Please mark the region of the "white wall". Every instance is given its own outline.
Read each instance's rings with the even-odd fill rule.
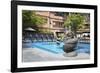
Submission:
[[[10,44],[11,46],[10,41],[10,32],[11,34],[10,28],[11,30],[10,23],[10,16],[11,18],[10,11],[10,0],[0,0],[0,73],[10,73],[10,56],[11,52],[9,51],[11,51]],[[98,19],[100,19],[100,7],[99,3],[100,5],[100,0],[33,0],[35,1],[39,1],[52,2],[67,3],[83,4],[92,4],[96,5],[98,4],[99,6],[98,14],[99,12],[98,17],[99,15]],[[51,72],[60,73],[64,73],[62,72],[67,73],[75,73],[73,72],[78,73],[99,73],[100,71],[100,66],[97,68],[93,68],[79,69],[62,70],[48,71],[41,71],[36,73],[53,73]],[[99,55],[100,57],[100,50],[98,50],[99,52],[98,56]],[[100,37],[100,34],[97,36]],[[99,60],[100,62],[100,58],[99,56]],[[99,20],[98,25],[100,22]],[[99,28],[100,26],[100,25],[98,26]],[[98,40],[100,40],[99,38]],[[100,48],[97,48],[99,49],[100,49]],[[28,71],[27,73],[29,73]],[[100,29],[99,30],[100,32]]]

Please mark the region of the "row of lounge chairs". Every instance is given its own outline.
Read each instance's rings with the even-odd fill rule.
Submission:
[[[38,42],[43,41],[41,42],[46,41],[50,41],[48,42],[52,41],[56,41],[56,40],[53,34],[49,34],[39,33],[36,33],[32,34],[28,34],[23,36],[23,42],[36,42],[40,41]]]
[[[90,43],[90,39],[88,38],[80,38],[79,41],[81,43]]]

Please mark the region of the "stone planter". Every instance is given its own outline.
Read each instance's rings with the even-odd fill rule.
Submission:
[[[74,51],[68,53],[64,53],[64,56],[67,57],[73,57],[77,56],[77,53]]]
[[[78,39],[76,38],[71,38],[67,40],[66,40],[63,47],[63,51],[65,52],[66,56],[71,57],[76,56],[78,54],[75,52],[75,48],[77,45]]]

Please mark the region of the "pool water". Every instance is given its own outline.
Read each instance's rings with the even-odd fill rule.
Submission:
[[[37,48],[47,51],[57,54],[58,54],[61,53],[59,54],[64,53],[63,48],[64,43],[62,41],[59,46],[58,44],[57,46],[56,42],[36,42],[32,43],[23,43],[23,48]],[[89,55],[90,51],[90,44],[88,43],[78,43],[76,48],[75,48],[77,53],[88,53]]]

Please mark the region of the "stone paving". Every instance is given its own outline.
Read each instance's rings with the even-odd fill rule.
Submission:
[[[43,50],[36,48],[23,48],[22,52],[22,56],[23,62],[30,62],[43,61],[48,61],[61,60],[72,60],[85,59],[89,59],[90,58],[89,54],[84,53],[80,53],[75,57],[67,57],[63,55],[65,54],[56,54]]]

